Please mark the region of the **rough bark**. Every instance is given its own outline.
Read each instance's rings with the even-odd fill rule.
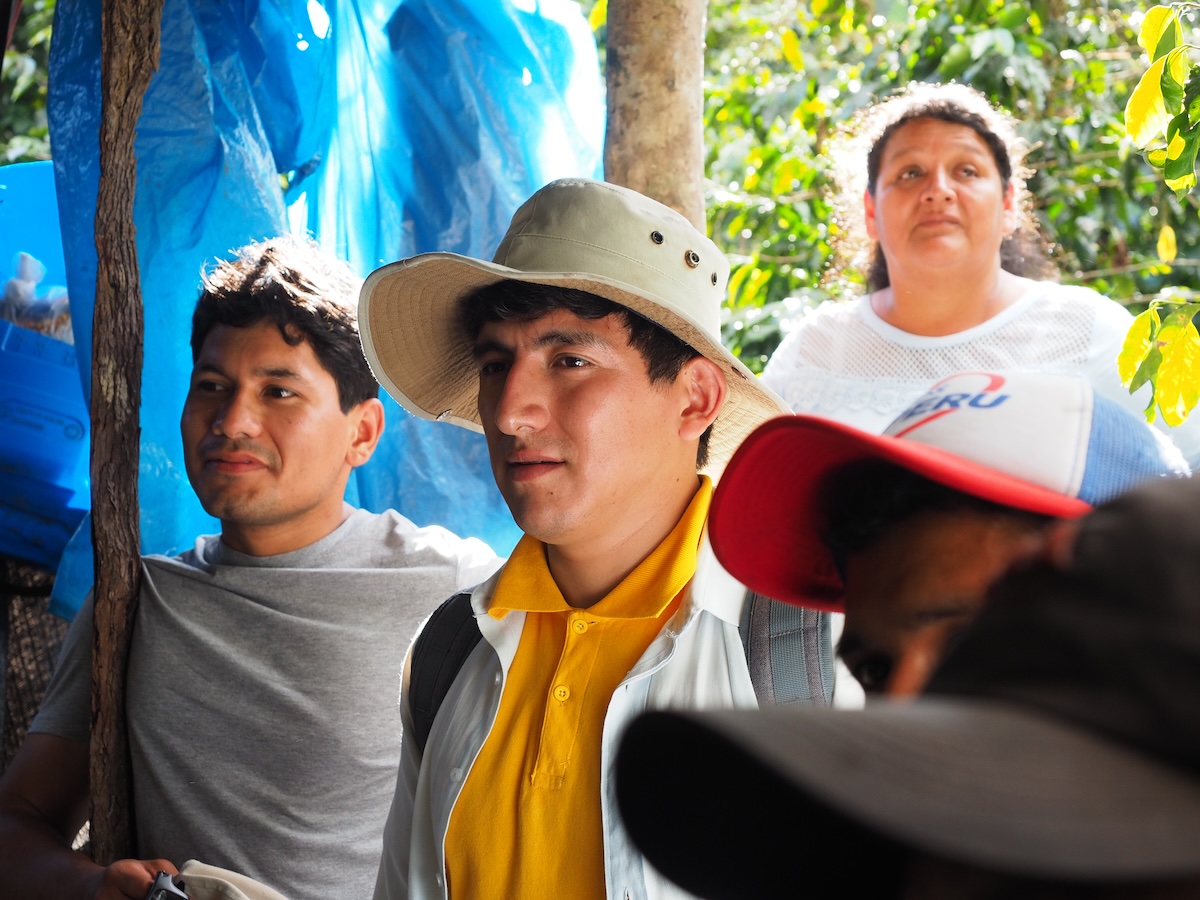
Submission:
[[[128,745],[125,724],[125,677],[131,627],[140,579],[138,494],[139,420],[143,350],[143,320],[133,210],[136,180],[134,141],[143,97],[159,59],[162,0],[105,0],[102,6],[100,173],[95,226],[98,263],[93,334],[92,405],[92,521],[95,556],[95,637],[93,663],[91,759],[91,834],[93,859],[103,864],[132,855],[133,832]]]
[[[606,179],[644,193],[681,212],[702,231],[706,230],[703,190],[704,155],[703,138],[703,87],[705,0],[611,0],[608,6],[607,69],[607,128],[604,162]]]

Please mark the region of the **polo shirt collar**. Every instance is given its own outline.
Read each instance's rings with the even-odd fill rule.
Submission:
[[[696,573],[698,555],[713,489],[711,479],[700,475],[700,485],[684,513],[666,538],[606,596],[588,609],[589,615],[605,618],[658,618]],[[487,613],[494,618],[502,618],[512,611],[531,612],[561,612],[571,610],[549,571],[544,544],[526,535],[521,538],[501,573]]]

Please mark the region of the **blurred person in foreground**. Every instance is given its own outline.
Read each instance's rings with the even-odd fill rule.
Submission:
[[[755,591],[810,608],[846,613],[837,651],[867,693],[912,694],[918,692],[950,642],[979,612],[991,583],[1039,544],[1048,526],[1059,519],[1074,518],[1150,478],[1187,476],[1189,469],[1176,448],[1164,436],[1098,393],[1083,379],[1042,374],[969,372],[946,377],[915,402],[879,436],[817,416],[782,417],[760,426],[735,453],[715,493],[709,528],[714,551],[728,571]]]
[[[1200,596],[1200,483],[1158,481],[1138,488],[1086,516],[1051,528],[1037,555],[994,585],[987,606],[955,643],[919,698],[908,704],[877,703],[862,710],[815,709],[693,713],[656,711],[636,720],[623,737],[617,763],[617,794],[626,825],[653,865],[695,894],[717,900],[807,895],[916,900],[1178,900],[1200,897]],[[703,776],[713,789],[699,797],[690,786]]]
[[[1032,172],[1023,164],[1028,147],[1018,134],[1019,123],[966,84],[916,84],[859,112],[827,154],[835,177],[841,271],[858,270],[865,276],[865,293],[847,302],[830,301],[784,325],[786,336],[764,369],[762,380],[798,413],[823,415],[877,434],[937,379],[962,371],[1032,371],[1076,375],[1090,381],[1097,392],[1139,416],[1148,404],[1149,385],[1132,395],[1121,384],[1115,363],[1133,318],[1123,306],[1086,287],[1059,284],[1038,229],[1026,183]],[[1200,416],[1172,429],[1160,424],[1193,466],[1200,462]]]

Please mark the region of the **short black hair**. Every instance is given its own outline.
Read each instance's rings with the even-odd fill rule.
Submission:
[[[357,301],[361,282],[344,262],[326,254],[314,242],[281,237],[240,247],[235,258],[220,261],[202,276],[202,292],[193,314],[191,344],[194,363],[209,333],[218,325],[245,329],[264,321],[274,322],[287,344],[295,346],[307,340],[318,360],[337,383],[340,409],[345,413],[363,401],[378,396],[379,387],[363,355],[357,324]]]
[[[467,337],[474,342],[486,323],[508,321],[534,321],[558,310],[564,310],[584,319],[596,320],[616,314],[628,333],[630,346],[637,350],[645,362],[651,384],[674,383],[686,363],[702,354],[661,326],[617,303],[583,290],[505,279],[477,289],[464,296],[460,302],[460,320]],[[712,430],[711,424],[700,437],[696,465],[699,470],[707,464],[709,440]]]
[[[986,500],[946,486],[893,463],[880,460],[867,460],[848,464],[837,470],[824,482],[818,503],[825,516],[823,537],[843,578],[848,557],[869,548],[895,528],[920,513],[931,511],[970,511],[1009,517],[1036,531],[1054,518]]]

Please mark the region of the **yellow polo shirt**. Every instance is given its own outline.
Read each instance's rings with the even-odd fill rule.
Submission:
[[[657,548],[609,594],[588,609],[574,609],[565,602],[547,567],[543,543],[522,537],[499,577],[488,614],[500,619],[512,611],[526,611],[525,623],[492,730],[473,765],[451,815],[445,845],[450,894],[456,900],[517,900],[550,897],[584,900],[605,897],[604,853],[600,797],[601,749],[604,719],[613,693],[677,609],[695,571],[698,549],[712,493],[712,482],[705,477],[681,520]]]

